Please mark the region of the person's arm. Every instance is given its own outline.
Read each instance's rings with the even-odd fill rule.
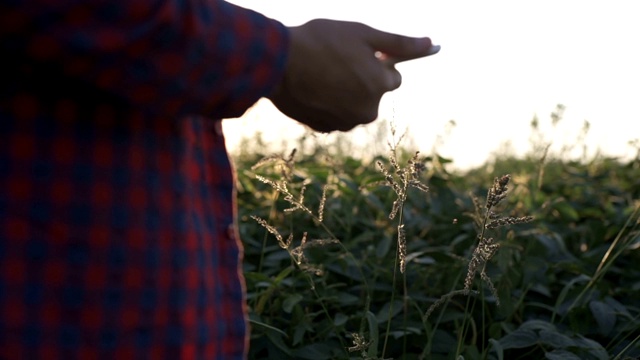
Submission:
[[[280,23],[255,12],[221,1],[136,0],[120,1],[99,0],[57,1],[34,0],[3,2],[0,6],[0,26],[3,55],[34,61],[58,69],[68,76],[77,78],[123,97],[136,108],[167,118],[188,114],[198,114],[216,118],[237,117],[260,98],[269,93],[282,77],[288,49],[288,30]]]
[[[283,80],[268,97],[285,114],[319,131],[348,130],[358,125],[368,123],[376,119],[380,100],[385,93],[399,87],[402,79],[400,74],[395,68],[396,63],[435,54],[441,47],[432,45],[430,38],[416,38],[383,32],[360,23],[317,19],[297,27],[290,28],[290,43],[289,58]]]

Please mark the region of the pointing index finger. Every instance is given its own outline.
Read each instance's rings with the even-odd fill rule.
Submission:
[[[395,34],[382,31],[368,27],[366,29],[366,40],[374,51],[378,51],[384,54],[389,58],[396,58],[396,62],[410,60],[434,54],[439,50],[439,47],[433,45],[430,37],[413,37]]]
[[[386,65],[392,66],[398,63],[415,59],[421,57],[430,56],[435,54],[439,52],[441,48],[440,45],[432,45],[428,52],[425,55],[416,57],[397,57],[391,56],[380,51],[376,51],[375,56],[382,62]]]

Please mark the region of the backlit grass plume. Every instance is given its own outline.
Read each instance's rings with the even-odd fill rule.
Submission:
[[[288,213],[294,212],[299,210],[307,214],[319,225],[323,222],[327,193],[330,188],[329,184],[324,186],[318,208],[315,212],[305,204],[305,192],[308,182],[303,182],[297,195],[290,190],[289,183],[291,181],[295,163],[294,158],[296,152],[295,148],[286,159],[280,155],[272,155],[265,157],[252,166],[252,171],[266,164],[275,163],[276,170],[280,172],[280,178],[276,180],[259,175],[255,175],[256,179],[271,186],[276,192],[284,196],[284,200],[290,204],[289,208],[283,210],[283,212]],[[340,242],[335,237],[328,239],[317,239],[307,240],[307,232],[304,232],[303,236],[299,245],[295,247],[292,246],[293,238],[293,232],[285,239],[274,226],[270,225],[267,221],[259,217],[253,215],[250,217],[263,227],[271,234],[275,236],[281,248],[287,250],[294,261],[302,270],[320,275],[322,271],[320,267],[309,264],[307,257],[305,255],[304,250],[310,247],[319,246]]]
[[[403,207],[407,199],[408,191],[411,187],[427,193],[429,187],[422,183],[419,177],[425,168],[424,164],[418,160],[419,153],[417,150],[404,167],[400,166],[397,157],[397,146],[403,136],[401,136],[399,140],[389,144],[390,151],[389,158],[391,169],[389,169],[380,161],[376,161],[377,169],[384,175],[385,180],[376,184],[385,185],[392,189],[396,193],[396,198],[393,203],[392,208],[389,214],[389,219],[394,220],[398,215],[399,219],[397,229],[398,260],[400,265],[400,272],[404,273],[406,266],[406,238],[402,214]],[[395,127],[391,126],[391,136],[395,136]]]
[[[322,193],[317,205],[311,206],[305,197],[307,186],[312,183],[310,179],[304,179],[299,183],[293,175],[295,162],[294,163],[295,150],[286,158],[279,155],[270,155],[257,162],[252,168],[252,171],[266,164],[275,164],[276,176],[267,177],[255,174],[255,178],[261,182],[270,186],[274,192],[274,201],[281,195],[289,207],[282,210],[282,214],[289,214],[300,211],[313,221],[314,225],[323,230],[328,236],[321,238],[310,238],[305,230],[299,243],[294,240],[294,229],[290,229],[290,234],[286,238],[279,232],[277,228],[266,220],[258,216],[250,215],[250,217],[266,230],[265,242],[269,233],[276,238],[280,247],[286,250],[295,266],[304,272],[309,281],[310,289],[316,297],[326,318],[333,320],[333,316],[328,311],[324,303],[327,299],[322,296],[316,289],[316,283],[310,275],[324,276],[324,265],[311,263],[306,252],[310,248],[335,244],[343,250],[344,254],[355,267],[361,276],[365,298],[365,314],[369,314],[370,294],[370,288],[360,265],[353,255],[336,236],[324,221],[328,192],[337,188],[333,183],[322,186]],[[365,339],[361,324],[361,331],[356,339]],[[348,351],[347,346],[340,337],[343,349]],[[296,226],[304,226],[304,223],[296,223]],[[337,327],[334,323],[334,329],[337,333]],[[263,243],[263,251],[266,244]],[[364,325],[364,316],[362,321]]]
[[[486,266],[499,249],[500,245],[495,239],[487,234],[488,230],[496,229],[500,227],[528,222],[534,219],[530,216],[517,217],[509,216],[501,216],[497,208],[507,196],[508,185],[511,179],[510,175],[507,174],[500,177],[496,177],[492,186],[488,191],[486,200],[484,206],[481,206],[477,198],[473,198],[473,202],[475,207],[475,217],[480,229],[478,236],[478,243],[472,253],[468,266],[463,289],[454,291],[443,296],[430,307],[425,314],[425,320],[438,307],[455,295],[468,295],[471,293],[475,294],[478,292],[472,290],[473,281],[477,273],[486,285],[495,299],[499,307],[500,303],[497,291],[491,279],[486,272]]]

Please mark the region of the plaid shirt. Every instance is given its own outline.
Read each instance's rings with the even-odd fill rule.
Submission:
[[[283,71],[289,34],[284,26],[257,13],[218,0],[203,1],[9,0],[0,2],[0,46],[3,62],[0,84],[0,359],[243,359],[247,354],[247,332],[244,283],[239,267],[242,255],[234,225],[233,178],[219,121],[211,120],[238,116],[276,85]]]

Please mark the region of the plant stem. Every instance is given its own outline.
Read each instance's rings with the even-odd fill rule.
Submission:
[[[257,272],[262,274],[262,270],[266,246],[267,241],[269,234],[269,233],[265,228],[264,234],[261,252],[260,253],[260,258]],[[276,190],[272,190],[273,192],[273,200],[271,204],[271,208],[269,212],[269,218],[275,216],[276,204],[276,202],[278,198],[280,193]]]
[[[385,356],[387,346],[391,323],[391,319],[396,290],[397,269],[399,264],[399,257],[400,251],[399,244],[397,244],[396,249],[396,254],[394,263],[394,267],[392,285],[392,293],[389,307],[387,323],[387,327],[385,332],[385,336],[383,344],[382,357],[383,359]],[[398,228],[403,224],[403,217],[404,203],[403,201],[399,208],[398,217]],[[403,274],[405,281],[405,292],[406,290],[406,275]],[[406,308],[406,292],[404,301],[405,303],[405,310]]]

